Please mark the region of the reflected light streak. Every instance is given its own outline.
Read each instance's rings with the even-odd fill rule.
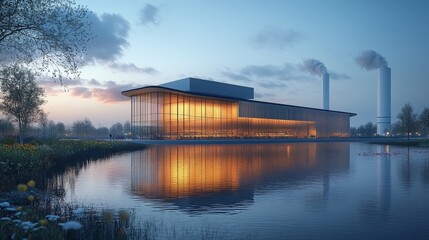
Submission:
[[[348,168],[349,151],[348,143],[338,144],[329,151],[316,145],[316,142],[307,144],[225,145],[181,145],[173,146],[169,145],[159,146],[153,146],[142,152],[136,152],[132,154],[132,191],[139,195],[155,199],[191,197],[229,192],[238,192],[258,184],[268,184],[273,178],[286,181],[299,179],[304,172],[326,174],[326,168],[333,164],[340,168]]]

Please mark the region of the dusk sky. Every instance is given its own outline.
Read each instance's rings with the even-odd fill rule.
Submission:
[[[226,1],[154,1],[78,0],[79,4],[86,5],[91,12],[90,19],[93,23],[92,29],[97,37],[91,41],[85,65],[82,69],[81,80],[65,81],[68,91],[50,79],[38,80],[46,89],[48,103],[44,107],[52,120],[68,124],[88,116],[96,127],[109,126],[116,122],[130,120],[130,99],[120,95],[120,91],[147,85],[155,85],[187,77],[194,77],[253,87],[256,100],[310,107],[321,108],[321,78],[303,63],[310,58],[322,62],[331,75],[330,94],[330,109],[358,113],[351,120],[351,125],[356,126],[371,121],[376,123],[377,99],[377,70],[368,71],[357,64],[355,60],[364,50],[374,50],[385,58],[392,72],[392,122],[397,121],[396,116],[403,105],[408,102],[414,106],[416,112],[420,113],[424,107],[429,107],[427,93],[429,89],[429,68],[427,64],[429,56],[429,1],[377,1],[371,0],[361,1],[286,1]]]

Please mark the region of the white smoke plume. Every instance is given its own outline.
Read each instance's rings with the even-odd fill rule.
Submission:
[[[385,58],[380,54],[373,50],[367,50],[362,52],[359,56],[355,58],[356,63],[366,70],[373,70],[381,67],[382,66],[387,65],[387,62]]]
[[[304,60],[303,64],[301,67],[301,68],[304,72],[308,72],[308,73],[320,76],[325,73],[327,73],[327,69],[323,63],[316,59],[308,59]]]

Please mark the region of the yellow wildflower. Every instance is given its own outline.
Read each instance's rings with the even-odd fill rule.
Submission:
[[[22,192],[25,192],[27,190],[27,186],[24,184],[19,184],[18,186],[18,190]]]
[[[41,219],[40,221],[39,219],[39,224],[43,226],[48,224],[48,220],[46,219]]]
[[[30,180],[29,182],[28,180],[27,186],[33,188],[35,187],[35,181],[34,180]]]
[[[128,212],[129,211],[124,210],[120,210],[119,213],[119,217],[122,221],[126,222],[129,221],[130,215]]]
[[[34,195],[29,195],[27,198],[29,202],[33,202],[35,198]]]

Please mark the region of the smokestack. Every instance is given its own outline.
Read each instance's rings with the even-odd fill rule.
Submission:
[[[380,54],[373,50],[367,50],[362,52],[359,56],[355,58],[356,63],[360,65],[363,68],[369,71],[370,70],[379,69],[377,88],[378,88],[377,105],[377,135],[386,135],[386,131],[391,127],[391,69],[387,66],[387,62],[385,58]]]
[[[382,65],[379,69],[378,81],[377,85],[378,89],[377,108],[377,135],[385,135],[387,130],[391,127],[391,69],[386,65]]]
[[[323,109],[328,110],[329,110],[329,75],[326,71],[324,74],[323,72],[323,82],[322,87],[323,91],[322,98]]]
[[[322,78],[322,108],[326,110],[329,110],[329,74],[328,74],[326,66],[320,61],[316,59],[305,59],[301,68],[304,72],[323,77]]]

